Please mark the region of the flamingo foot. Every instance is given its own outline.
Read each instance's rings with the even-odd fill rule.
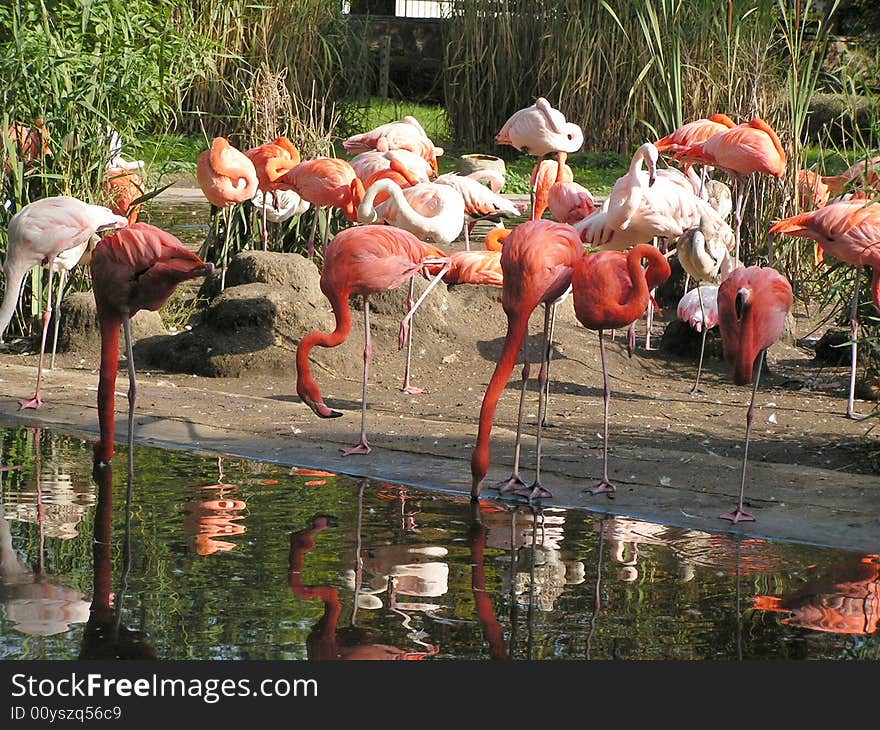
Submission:
[[[426,393],[426,389],[413,386],[406,386],[401,388],[401,392],[412,395],[418,395]]]
[[[19,400],[21,410],[22,409],[36,409],[40,407],[43,403],[40,392],[37,392],[32,399]]]
[[[603,480],[593,488],[582,490],[594,495],[605,493],[609,494],[609,498],[613,498],[612,494],[616,491],[616,487],[612,483],[606,479]]]
[[[345,455],[365,455],[371,453],[371,448],[364,438],[360,443],[355,446],[341,448],[340,451]]]
[[[691,395],[705,395],[708,393],[702,389],[695,385],[687,392]]]
[[[532,486],[513,490],[515,495],[527,498],[530,502],[536,499],[548,498],[552,498],[552,493],[541,485],[537,480]]]
[[[756,521],[756,518],[752,515],[742,510],[740,506],[737,509],[731,512],[720,515],[720,519],[728,520],[734,523],[742,521]]]
[[[517,493],[517,491],[527,487],[524,481],[520,478],[519,473],[515,472],[507,479],[489,487],[502,493],[506,493],[510,492]]]

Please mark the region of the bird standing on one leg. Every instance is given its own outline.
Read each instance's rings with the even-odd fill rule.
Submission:
[[[820,248],[835,258],[858,267],[869,266],[873,269],[871,288],[873,303],[880,308],[880,204],[863,200],[848,200],[829,204],[812,212],[804,213],[778,221],[768,231],[773,234],[784,234],[812,239],[818,242]],[[857,360],[859,276],[855,282],[850,316],[851,330],[851,366],[847,413],[847,418],[855,418],[854,407],[855,377]]]
[[[326,406],[309,365],[309,355],[314,346],[335,347],[345,342],[351,331],[352,323],[349,299],[353,293],[364,297],[364,326],[365,334],[361,432],[359,444],[341,449],[346,454],[367,454],[371,451],[366,432],[367,387],[372,350],[369,296],[396,288],[416,275],[425,266],[436,262],[448,263],[443,252],[431,245],[423,242],[407,231],[392,226],[364,225],[342,230],[326,247],[320,282],[321,289],[332,305],[337,327],[331,332],[314,331],[303,337],[297,347],[296,359],[297,373],[297,395],[321,418],[331,418],[343,415]],[[441,279],[446,270],[444,265],[425,293]]]
[[[21,408],[37,408],[42,404],[41,389],[42,374],[48,327],[52,314],[52,279],[57,257],[66,251],[86,244],[93,235],[104,230],[128,225],[127,218],[114,214],[109,208],[89,204],[70,196],[55,196],[35,201],[27,205],[15,214],[9,224],[7,253],[4,268],[6,287],[0,311],[0,342],[13,316],[25,275],[36,266],[45,263],[49,269],[47,306],[44,312],[41,343],[36,388],[34,398],[21,401]]]
[[[576,318],[587,328],[598,331],[604,386],[604,423],[603,478],[599,484],[588,491],[592,494],[613,493],[615,489],[608,476],[608,413],[611,393],[604,345],[603,330],[627,327],[646,311],[651,289],[664,283],[672,273],[669,263],[657,248],[649,244],[638,244],[627,252],[607,251],[584,255],[574,268],[572,276],[573,300]],[[647,270],[642,267],[642,260],[648,260]]]
[[[719,324],[725,359],[733,364],[734,384],[743,385],[754,381],[750,404],[748,409],[739,501],[738,508],[719,517],[735,523],[739,521],[754,521],[754,517],[743,510],[743,502],[749,442],[754,410],[755,398],[766,350],[777,341],[783,331],[786,318],[793,304],[793,293],[789,281],[776,270],[768,267],[753,266],[736,270],[719,285],[718,296]]]
[[[540,96],[533,105],[517,111],[507,120],[496,136],[496,145],[510,145],[520,151],[537,156],[539,165],[547,154],[556,153],[558,165],[557,170],[557,181],[561,181],[567,155],[578,151],[584,143],[583,131],[579,125],[567,121],[562,113],[551,106],[548,100]],[[535,189],[533,180],[531,199],[531,220],[535,220]]]
[[[172,234],[146,223],[136,223],[102,238],[93,251],[91,263],[93,286],[101,335],[101,359],[97,401],[99,416],[100,438],[94,447],[95,464],[108,464],[114,453],[115,423],[114,419],[115,393],[118,365],[119,327],[124,328],[129,379],[129,439],[133,430],[137,387],[132,345],[130,318],[141,309],[157,311],[170,297],[181,282],[211,273],[214,267],[191,252]]]
[[[777,134],[763,119],[755,118],[749,122],[721,131],[702,142],[677,152],[674,158],[711,165],[726,170],[736,181],[736,202],[734,210],[735,259],[739,261],[740,236],[747,182],[753,173],[762,173],[781,178],[785,175],[787,155]]]

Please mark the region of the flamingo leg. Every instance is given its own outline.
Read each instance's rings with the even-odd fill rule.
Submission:
[[[308,259],[313,260],[315,253],[315,245],[314,245],[320,210],[319,206],[315,206],[314,211],[313,221],[310,234],[308,241]]]
[[[534,174],[531,182],[530,199],[530,215],[529,220],[533,221],[536,220],[535,213],[536,215],[535,207],[537,188],[537,174]],[[538,159],[536,170],[540,170],[540,165],[544,158],[544,155],[540,155]]]
[[[735,254],[734,261],[738,262],[740,259],[741,228],[746,191],[746,179],[741,176],[736,176],[736,189],[737,189],[734,213],[735,245]]]
[[[542,360],[538,378],[539,386],[539,397],[536,442],[536,453],[535,480],[530,488],[516,490],[516,494],[527,497],[529,500],[552,497],[552,493],[541,485],[540,473],[542,453],[542,425],[544,420],[546,403],[545,398],[545,389],[548,379],[550,341],[549,336],[551,322],[555,316],[556,302],[551,303],[545,303],[544,329],[542,347]]]
[[[746,418],[746,429],[741,480],[741,486],[738,506],[734,511],[720,515],[720,519],[728,520],[734,523],[741,521],[755,521],[755,517],[743,510],[744,489],[745,485],[749,443],[754,413],[754,405],[761,372],[763,365],[766,350],[762,350],[758,357],[755,373],[751,399]]]
[[[854,412],[854,401],[857,361],[857,346],[859,329],[858,316],[859,289],[861,272],[857,268],[852,299],[850,317],[851,343],[851,361],[847,407],[847,418],[852,419],[856,419],[860,416]]]
[[[467,251],[470,251],[470,242],[469,238],[471,226],[474,225],[465,215],[465,223],[463,227],[464,237]]]
[[[609,407],[611,392],[604,343],[603,331],[599,330],[600,353],[603,371],[603,377],[604,389],[603,393],[604,403],[604,427],[603,450],[603,479],[594,487],[585,491],[593,495],[604,493],[608,493],[610,499],[616,488],[609,480],[608,473],[609,411]]]
[[[629,326],[626,333],[627,351],[628,355],[631,359],[635,351],[636,343],[636,324],[634,320]],[[612,342],[614,339],[614,332],[612,329]]]
[[[130,316],[126,315],[123,319],[123,329],[126,347],[126,353],[129,382],[128,397],[129,408],[128,419],[128,437],[129,459],[131,460],[133,452],[134,442],[134,424],[137,393],[136,372],[133,351],[133,337],[132,337]]]
[[[262,201],[263,203],[261,212],[262,244],[263,250],[266,251],[268,247],[268,237],[267,214],[267,210],[268,196],[270,193],[264,192]],[[274,202],[274,192],[271,193]]]
[[[405,337],[407,350],[404,378],[404,382],[401,390],[405,393],[413,395],[425,393],[425,389],[411,386],[410,380],[412,345],[412,334],[413,326],[412,321],[409,321],[406,326],[401,325],[401,335]],[[408,290],[407,305],[410,310],[414,307],[414,298],[413,294],[415,277],[411,277]]]
[[[49,321],[52,315],[52,282],[53,272],[52,263],[50,261],[47,290],[47,307],[43,314],[43,321],[42,328],[40,352],[35,393],[32,399],[19,400],[21,409],[34,409],[38,408],[42,405],[41,388],[43,366]]]
[[[225,227],[224,240],[221,256],[221,277],[220,286],[221,292],[225,290],[225,281],[227,265],[228,251],[231,232],[232,212],[232,206],[226,206],[223,211]]]
[[[359,442],[356,446],[350,447],[345,447],[341,449],[344,455],[350,455],[354,454],[365,455],[370,453],[371,449],[367,441],[366,428],[367,394],[367,387],[369,371],[369,366],[372,355],[372,345],[370,329],[369,304],[368,296],[364,294],[364,316],[365,344],[363,357],[364,361],[363,380],[362,403],[361,433]]]
[[[512,474],[509,478],[490,487],[497,490],[501,493],[514,492],[518,489],[526,487],[525,483],[521,478],[519,474],[519,466],[521,450],[521,433],[524,416],[525,398],[530,370],[530,364],[526,355],[522,371],[522,381],[515,441],[514,454],[514,462]]]
[[[59,277],[58,292],[56,298],[56,309],[53,333],[53,338],[50,365],[50,370],[54,370],[55,366],[55,361],[60,324],[60,312],[63,293],[67,270],[63,267],[59,273]]]
[[[652,349],[650,345],[654,316],[654,295],[656,291],[656,287],[650,291],[647,308],[646,321],[646,333],[645,348],[648,352]],[[652,239],[652,244],[659,249],[657,237]]]
[[[328,242],[331,219],[333,212],[334,208],[328,207],[324,209],[326,214],[325,218],[323,231],[322,238],[322,252],[326,250],[326,247]]]
[[[544,416],[540,423],[541,427],[551,425],[547,417],[547,413],[549,409],[550,382],[549,369],[552,356],[552,348],[555,329],[555,324],[557,311],[554,303],[551,315],[549,327],[549,336],[547,340],[546,352],[545,356],[546,360],[546,373],[544,393],[545,407]]]
[[[707,331],[705,313],[701,291],[698,284],[697,290],[698,292],[698,298],[702,319],[702,330],[701,347],[696,378],[695,382],[690,391],[691,395],[705,393],[699,387],[699,383],[701,375]]]
[[[399,346],[401,349],[406,339],[406,327],[414,315],[416,311],[430,292],[443,278],[448,271],[451,265],[451,260],[448,258],[436,258],[429,260],[427,259],[422,262],[422,265],[442,263],[443,265],[440,271],[430,282],[417,301],[411,307],[400,323]]]

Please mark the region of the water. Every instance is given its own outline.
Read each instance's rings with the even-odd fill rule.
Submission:
[[[73,659],[78,657],[153,656],[163,659],[295,659],[381,656],[437,660],[464,659],[869,659],[880,659],[880,557],[682,529],[637,520],[552,508],[540,511],[485,501],[477,510],[466,500],[398,486],[250,461],[136,447],[130,509],[125,505],[128,480],[125,449],[93,479],[90,443],[48,430],[6,429],[0,438],[1,463],[22,465],[19,471],[0,473],[0,659]]]

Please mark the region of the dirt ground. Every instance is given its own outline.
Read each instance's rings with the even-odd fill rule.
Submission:
[[[746,411],[752,388],[734,386],[716,334],[703,369],[702,395],[689,394],[696,372],[696,355],[679,356],[660,346],[663,333],[676,314],[672,304],[653,323],[651,351],[645,348],[645,319],[639,325],[636,353],[628,359],[622,332],[608,346],[611,383],[609,473],[619,490],[612,499],[583,492],[602,476],[602,373],[596,334],[576,323],[570,297],[560,308],[553,351],[548,425],[544,432],[542,482],[553,494],[543,505],[603,511],[698,528],[880,552],[880,432],[876,416],[854,421],[845,417],[848,366],[821,364],[802,340],[820,337],[824,330],[814,331],[817,317],[798,305],[790,338],[774,345],[758,391],[745,497],[758,521],[733,525],[717,517],[734,506],[739,489]],[[369,382],[367,424],[372,454],[342,457],[339,447],[356,443],[360,425],[363,327],[357,310],[350,340],[332,351],[315,349],[314,372],[328,405],[344,413],[341,418],[320,420],[296,397],[294,360],[296,341],[308,327],[333,328],[329,302],[314,291],[273,304],[272,311],[256,325],[238,310],[238,319],[206,318],[188,334],[163,337],[135,351],[140,389],[135,432],[139,442],[229,454],[339,472],[466,495],[470,489],[470,462],[483,394],[507,330],[497,288],[441,285],[416,317],[412,382],[428,390],[420,396],[400,392],[405,354],[397,349],[397,326],[405,305],[405,288],[377,298],[373,313],[374,359]],[[45,372],[44,405],[37,411],[18,411],[18,399],[32,394],[37,361],[35,341],[30,348],[8,346],[0,352],[0,419],[6,423],[53,426],[94,438],[97,434],[97,354],[92,350],[60,353],[56,370]],[[520,382],[518,366],[498,406],[492,438],[492,467],[482,496],[498,497],[488,485],[510,475]],[[536,367],[528,386],[522,462],[523,478],[533,479],[537,394]],[[118,438],[125,439],[127,381],[123,363],[117,390]],[[533,314],[527,347],[533,361],[538,357],[543,319],[540,309]],[[856,401],[857,411],[876,415],[876,402]],[[225,297],[244,286],[281,289],[283,285],[250,283],[230,287]],[[235,377],[207,377],[203,372],[235,372]]]

